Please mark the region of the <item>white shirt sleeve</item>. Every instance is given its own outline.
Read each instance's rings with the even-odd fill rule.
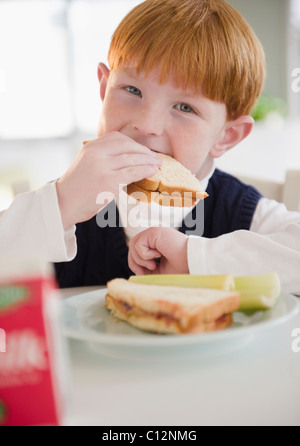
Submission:
[[[0,212],[0,252],[10,256],[26,257],[33,256],[37,257],[46,262],[54,262],[67,261],[71,260],[75,257],[77,249],[75,233],[75,226],[66,231],[63,229],[56,191],[56,185],[54,182],[46,185],[37,190],[18,195],[9,208],[5,211]]]
[[[193,236],[189,236],[188,243],[188,262],[190,274],[223,274],[244,275],[271,272],[278,272],[281,281],[282,289],[289,293],[300,294],[300,212],[289,212],[284,205],[273,200],[262,198],[258,203],[249,231],[240,230],[211,239]]]

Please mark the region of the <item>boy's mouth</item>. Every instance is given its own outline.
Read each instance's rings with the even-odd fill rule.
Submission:
[[[147,148],[156,153],[160,154],[169,155],[167,156],[174,157],[167,151],[166,151],[150,147],[151,146],[146,145]]]
[[[150,150],[156,153],[164,153],[161,151],[156,149],[150,148],[152,147],[147,146]]]

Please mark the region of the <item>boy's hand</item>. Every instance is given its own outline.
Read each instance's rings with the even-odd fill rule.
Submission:
[[[172,274],[189,273],[187,255],[187,243],[188,237],[174,229],[170,228],[166,228],[152,227],[136,235],[129,243],[129,250],[128,261],[130,269],[137,275],[150,274]]]
[[[137,143],[132,139],[121,133],[117,132],[112,132],[101,137],[84,145],[67,172],[57,181],[57,187],[58,201],[61,213],[64,228],[66,229],[77,223],[88,220],[97,214],[101,207],[97,202],[97,196],[102,192],[106,192],[110,193],[112,198],[119,194],[119,185],[127,185],[133,182],[141,180],[156,173],[161,162],[155,153],[146,147]]]

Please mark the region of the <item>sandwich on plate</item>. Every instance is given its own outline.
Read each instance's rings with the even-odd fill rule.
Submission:
[[[142,330],[158,333],[173,334],[196,333],[219,330],[229,327],[232,323],[232,313],[238,310],[240,305],[240,294],[235,291],[228,291],[213,289],[191,288],[140,284],[117,278],[107,283],[107,293],[105,299],[105,306],[111,311],[112,315]]]
[[[203,199],[207,197],[207,193],[201,190],[199,182],[195,176],[191,172],[175,159],[165,154],[157,153],[158,157],[163,161],[157,173],[152,176],[131,184],[127,186],[127,193],[139,201],[148,202],[152,201],[164,206],[189,207],[194,205],[199,199]]]

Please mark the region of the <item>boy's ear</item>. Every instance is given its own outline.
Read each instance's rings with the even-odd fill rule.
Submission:
[[[106,90],[107,82],[110,72],[110,71],[106,65],[102,63],[99,63],[98,66],[98,77],[100,85],[100,95],[102,102],[104,99]]]
[[[250,134],[254,125],[254,121],[252,117],[248,115],[239,117],[235,120],[227,122],[225,126],[224,130],[220,138],[211,150],[210,153],[211,157],[216,158],[220,157],[227,151],[235,146]]]

